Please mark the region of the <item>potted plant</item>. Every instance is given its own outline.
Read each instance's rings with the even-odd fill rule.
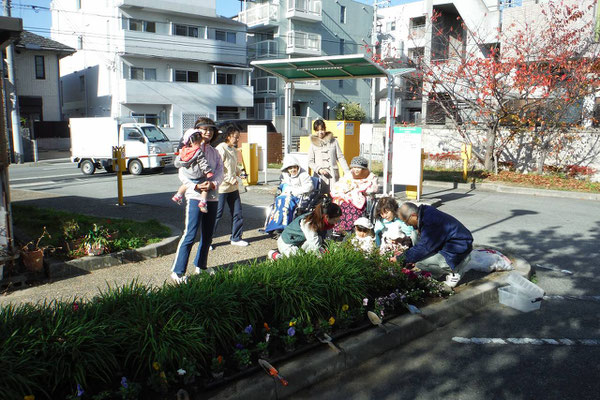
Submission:
[[[222,379],[224,374],[224,370],[225,364],[224,358],[220,355],[217,356],[212,359],[211,368],[211,373],[214,379]]]
[[[40,246],[40,243],[44,237],[49,238],[51,237],[45,226],[41,235],[34,241],[33,240],[29,242],[22,247],[20,252],[24,267],[29,271],[34,272],[39,272],[43,270],[43,262],[44,254],[45,250],[52,246]]]
[[[237,363],[238,369],[241,371],[246,369],[250,367],[251,365],[251,354],[249,350],[244,348],[238,348],[234,351],[233,356]]]
[[[87,255],[101,255],[108,249],[109,245],[109,239],[110,235],[107,229],[95,223],[92,228],[84,237],[82,245],[84,250]]]
[[[291,352],[295,350],[295,346],[296,342],[297,339],[295,335],[296,333],[294,326],[290,326],[286,333],[282,338],[284,345],[285,351],[287,352]]]

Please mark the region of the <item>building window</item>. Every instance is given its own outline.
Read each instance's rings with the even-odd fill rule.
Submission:
[[[81,0],[75,0],[76,8],[77,10],[81,9]]]
[[[391,21],[386,24],[386,29],[388,32],[391,31],[395,31],[396,29],[396,21]]]
[[[340,23],[346,23],[346,7],[341,5],[340,6]]]
[[[420,17],[410,18],[410,27],[411,29],[415,29],[424,28],[426,24],[426,17],[424,16]]]
[[[216,40],[225,41],[231,43],[236,43],[236,36],[235,32],[230,32],[218,30],[216,30],[215,33],[215,38]]]
[[[45,65],[44,56],[39,55],[35,55],[35,73],[36,79],[45,79]]]
[[[133,113],[130,115],[139,123],[146,123],[156,125],[158,126],[160,121],[158,114]],[[135,132],[136,130],[139,133],[136,128]],[[140,133],[140,137],[141,139],[141,135]]]
[[[236,76],[235,74],[223,73],[217,73],[217,84],[231,85],[235,85],[236,83]]]
[[[344,80],[341,80],[341,78],[338,82],[338,88],[343,88],[344,84]]]
[[[345,41],[344,39],[340,39],[339,44],[339,54],[341,55],[345,54],[345,53],[344,49]]]
[[[151,21],[146,21],[135,19],[124,19],[124,27],[129,30],[134,31],[149,32],[156,33],[156,23]]]
[[[201,26],[193,26],[178,24],[173,24],[173,34],[179,36],[185,36],[199,38],[205,38],[205,27]]]
[[[135,80],[156,80],[156,69],[150,68],[131,67],[130,70],[130,79]]]
[[[199,82],[198,77],[198,73],[199,72],[195,71],[175,70],[175,74],[174,79],[177,82],[188,82],[197,83]]]
[[[77,49],[79,50],[83,49],[83,36],[78,36],[77,43]]]

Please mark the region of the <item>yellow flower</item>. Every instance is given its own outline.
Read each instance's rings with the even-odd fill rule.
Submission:
[[[161,371],[159,375],[161,378],[166,379],[166,375],[164,371]]]
[[[153,362],[152,366],[154,370],[158,371],[160,369],[160,365],[159,363],[155,361],[156,362]]]
[[[296,325],[296,321],[294,320],[293,320],[289,322],[289,326],[292,327]]]
[[[334,325],[335,321],[335,319],[336,318],[332,317],[328,320],[329,325]]]
[[[35,396],[33,395],[26,395],[25,397],[24,395],[24,400],[35,400]]]
[[[348,311],[349,307],[347,304],[344,304],[342,307],[342,311]]]

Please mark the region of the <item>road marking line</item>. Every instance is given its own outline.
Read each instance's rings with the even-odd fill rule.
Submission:
[[[54,181],[42,181],[38,182],[29,183],[17,184],[11,184],[10,187],[18,189],[19,188],[36,186],[52,184],[56,184],[56,182]]]
[[[39,177],[35,177],[17,178],[13,179],[11,178],[9,182],[12,184],[13,182],[29,180],[38,179],[46,179],[49,177],[47,176],[37,176]],[[52,178],[56,179],[57,178],[67,177],[74,176],[81,176],[81,173],[76,173],[72,174],[66,174],[53,176]]]
[[[579,296],[569,295],[547,295],[542,298],[545,300],[556,300],[561,301],[566,300],[585,301],[589,301],[600,302],[600,296],[590,295],[583,295]]]
[[[489,344],[500,344],[504,345],[508,344],[521,345],[550,345],[557,346],[555,345],[573,346],[577,345],[592,346],[600,346],[600,339],[571,339],[563,338],[559,339],[543,338],[540,339],[536,338],[498,338],[474,337],[470,338],[460,337],[453,337],[452,341],[463,344],[476,344],[480,345]]]

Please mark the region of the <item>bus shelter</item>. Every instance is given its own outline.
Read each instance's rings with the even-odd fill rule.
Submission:
[[[391,182],[391,172],[390,163],[392,159],[391,151],[392,147],[395,112],[394,78],[413,72],[415,68],[407,68],[392,70],[387,70],[374,62],[367,56],[363,54],[329,56],[302,58],[293,58],[270,60],[252,61],[251,65],[283,79],[285,83],[285,105],[284,154],[290,153],[294,82],[302,81],[352,79],[387,78],[387,90],[388,106],[386,112],[386,134],[384,146],[385,153],[383,171],[384,175],[383,192],[387,194],[389,188],[393,189]]]

